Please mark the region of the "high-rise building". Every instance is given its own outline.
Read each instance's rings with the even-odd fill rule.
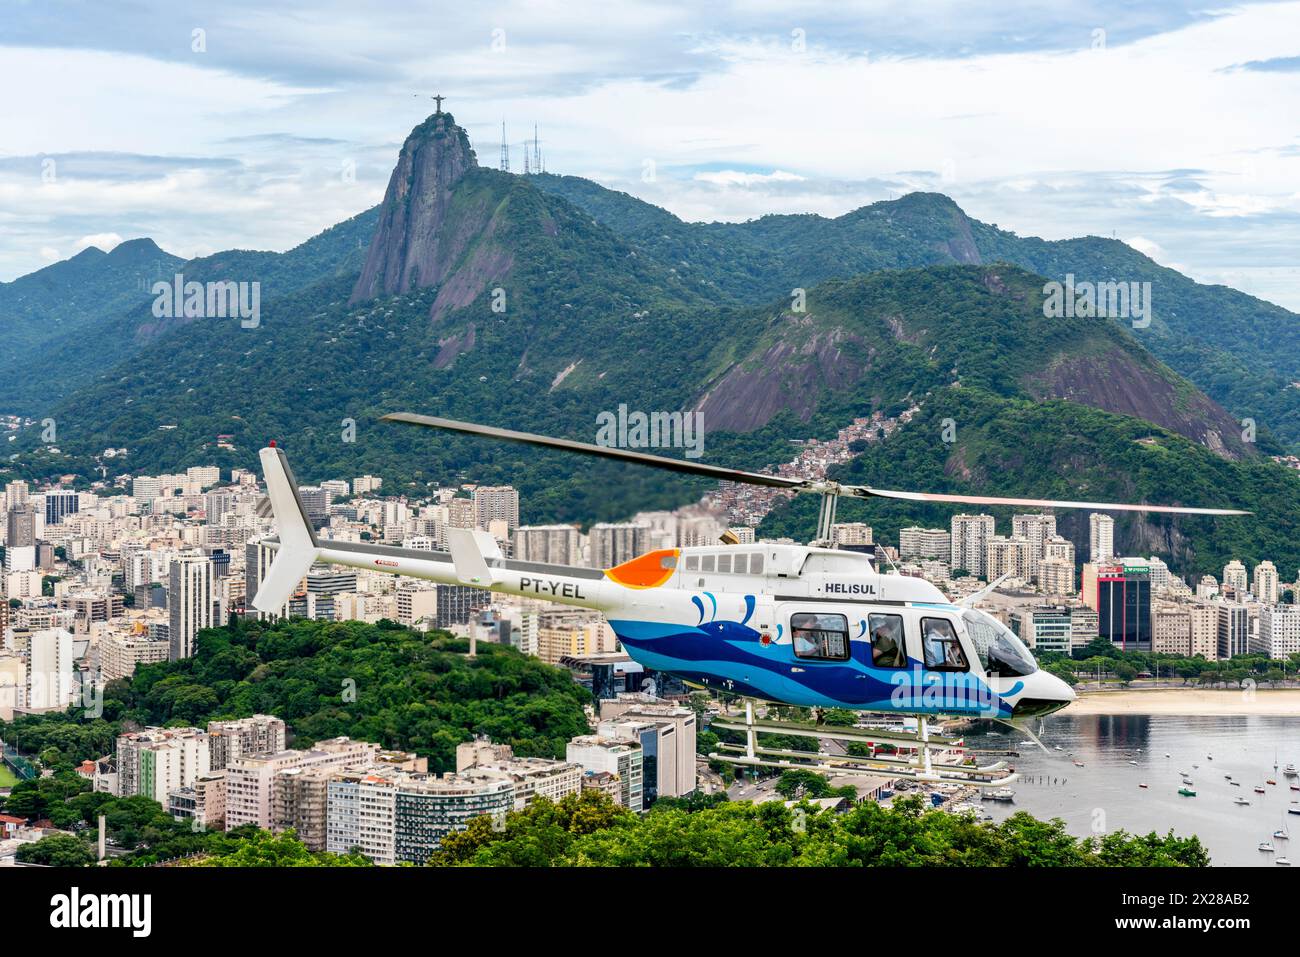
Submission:
[[[539,616],[536,656],[550,664],[559,664],[564,657],[581,657],[599,653],[614,652],[617,647],[617,639],[607,620],[585,609],[575,608],[544,610]]]
[[[831,527],[831,541],[833,545],[843,548],[851,549],[858,548],[868,548],[874,546],[872,526],[855,521],[854,523],[834,523]]]
[[[1120,646],[1122,650],[1151,650],[1152,637],[1151,622],[1151,588],[1149,568],[1145,565],[1090,564],[1085,566],[1084,602],[1097,610],[1099,619],[1099,635]]]
[[[224,828],[225,805],[225,776],[223,772],[215,772],[196,776],[191,784],[174,788],[168,792],[167,810],[169,815],[178,819],[191,819],[198,822],[198,827],[204,830],[220,830]]]
[[[1222,581],[1225,590],[1232,589],[1236,598],[1239,602],[1248,590],[1247,570],[1241,561],[1233,558],[1224,568]]]
[[[1055,516],[1047,513],[1032,513],[1013,515],[1011,539],[1022,539],[1029,542],[1029,556],[1026,580],[1038,581],[1038,565],[1045,556],[1045,546],[1048,541],[1057,537]]]
[[[1192,620],[1191,607],[1184,604],[1173,604],[1161,603],[1154,606],[1152,612],[1153,652],[1190,658],[1192,643]]]
[[[550,525],[546,526],[520,526],[515,530],[513,538],[513,555],[516,560],[561,565],[575,565],[579,564],[581,543],[579,529],[571,525]]]
[[[1300,605],[1290,604],[1266,604],[1261,610],[1257,647],[1251,648],[1252,652],[1261,653],[1273,659],[1285,659],[1292,655],[1300,652]]]
[[[198,777],[210,773],[210,754],[207,734],[196,728],[147,728],[142,731],[120,735],[117,740],[117,796],[144,795],[167,807],[169,793],[174,789],[191,786]]]
[[[438,592],[443,586],[417,580],[403,579],[398,582],[396,593],[397,621],[407,627],[418,627],[425,631],[436,623],[438,615]]]
[[[491,604],[491,594],[488,590],[471,586],[438,584],[435,590],[435,600],[436,608],[434,624],[438,628],[443,629],[468,623],[476,612]]]
[[[1072,624],[1073,608],[1063,605],[1016,609],[1011,613],[1009,627],[1018,633],[1022,640],[1032,649],[1039,652],[1056,652],[1068,655],[1072,649],[1073,628]]]
[[[987,580],[991,582],[1005,575],[1028,582],[1031,577],[1034,545],[1027,539],[1015,537],[1009,539],[1001,536],[992,536],[987,543],[984,570]]]
[[[995,523],[992,515],[970,515],[962,514],[953,517],[951,521],[951,564],[954,574],[958,569],[963,569],[974,577],[983,578],[986,574],[986,561],[988,541],[995,536]]]
[[[1189,613],[1191,621],[1191,642],[1190,653],[1192,657],[1200,656],[1207,660],[1218,660],[1218,609],[1214,604],[1198,602],[1189,605]]]
[[[493,521],[505,521],[510,533],[519,527],[519,493],[513,486],[477,486],[473,493],[473,502],[476,512],[477,527],[485,530],[490,528]]]
[[[197,635],[200,630],[214,627],[214,593],[211,563],[202,555],[186,554],[178,556],[173,562],[169,574],[168,602],[169,614],[169,638],[171,645],[171,660],[175,661],[190,657],[194,654]]]
[[[515,807],[514,785],[507,776],[476,771],[439,776],[375,769],[332,774],[328,787],[327,851],[342,854],[356,849],[378,864],[410,863],[424,865],[447,834],[467,828],[470,820],[482,815],[501,817]]]
[[[230,761],[226,768],[226,829],[229,830],[249,822],[265,829],[281,830],[290,825],[279,816],[289,804],[280,794],[286,772],[296,768],[321,767],[340,769],[369,766],[378,750],[377,745],[341,737],[316,743],[310,751],[288,750],[273,753],[247,754]]]
[[[1263,603],[1273,605],[1277,604],[1279,596],[1279,575],[1276,567],[1273,562],[1266,560],[1255,565],[1253,593],[1258,600]]]
[[[26,504],[29,498],[29,487],[27,482],[20,480],[8,482],[5,488],[4,508],[10,511]]]
[[[1074,575],[1075,571],[1074,563],[1058,557],[1048,557],[1043,560],[1039,567],[1039,585],[1044,594],[1051,595],[1067,596],[1075,593]]]
[[[589,533],[592,567],[602,569],[612,568],[647,552],[650,526],[637,523],[599,523],[592,526]]]
[[[614,699],[601,701],[601,721],[598,727],[598,735],[610,738],[636,738],[642,746],[645,801],[647,806],[660,797],[684,797],[697,789],[695,761],[697,721],[693,709],[650,699],[643,700],[647,696],[625,693]]]
[[[62,524],[65,517],[79,511],[80,495],[75,491],[56,488],[44,493],[45,505],[45,525],[50,526]]]
[[[1090,530],[1090,562],[1096,564],[1105,562],[1114,557],[1114,521],[1111,516],[1100,513],[1091,513],[1089,518]]]
[[[312,525],[318,527],[325,524],[328,520],[330,499],[330,493],[318,486],[312,487],[299,487],[298,491],[308,520]]]
[[[209,722],[207,729],[209,739],[212,771],[224,770],[231,762],[247,754],[252,754],[284,751],[286,741],[286,726],[283,720],[275,716],[258,714],[242,719]]]
[[[644,809],[644,792],[642,750],[638,742],[631,740],[619,740],[593,735],[572,738],[566,746],[566,759],[581,766],[585,772],[608,772],[618,781],[616,801],[620,804],[638,813]]]
[[[952,540],[951,533],[943,529],[912,526],[899,530],[899,559],[929,558],[941,558],[946,561],[951,559],[952,549],[951,544]]]
[[[1250,633],[1249,624],[1250,619],[1248,607],[1243,603],[1224,600],[1216,603],[1218,619],[1217,640],[1217,654],[1221,660],[1248,653]]]
[[[9,511],[7,517],[7,535],[6,542],[7,548],[30,547],[36,545],[36,509],[24,504],[20,504]]]
[[[139,666],[162,662],[170,660],[170,643],[167,639],[150,636],[144,628],[124,633],[105,635],[100,642],[101,672],[105,682],[132,677]]]
[[[74,635],[62,628],[50,628],[32,632],[29,638],[26,707],[32,711],[62,711],[77,700],[78,688],[74,673]]]

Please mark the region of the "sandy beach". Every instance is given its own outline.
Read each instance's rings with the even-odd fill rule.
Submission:
[[[1258,688],[1249,693],[1241,690],[1217,690],[1172,688],[1157,690],[1125,690],[1080,693],[1078,700],[1060,713],[1079,716],[1143,714],[1152,715],[1223,715],[1300,716],[1300,689],[1270,689]]]

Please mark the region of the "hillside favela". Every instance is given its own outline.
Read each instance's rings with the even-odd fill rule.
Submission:
[[[32,899],[30,924],[182,939],[189,895],[239,892],[227,869],[274,868],[245,889],[320,905],[308,868],[328,868],[345,899],[413,918],[428,895],[515,896],[511,867],[562,869],[574,900],[645,895],[623,868],[736,868],[744,898],[799,888],[839,896],[832,868],[873,867],[902,894],[962,894],[972,869],[1001,868],[1017,915],[1055,927],[1051,897],[1073,900],[1088,928],[1242,932],[1286,912],[1278,888],[1300,842],[1300,340],[1293,111],[1300,5],[1006,8],[945,25],[863,3],[834,8],[553,10],[355,10],[330,3],[108,11],[17,5],[0,53],[15,69],[67,74],[14,109],[16,135],[0,154],[0,747],[0,878]],[[1053,95],[1085,112],[1126,99],[1140,118],[1084,122],[1132,144],[1127,156],[1063,137],[1044,112]],[[1220,112],[1223,140],[1211,149],[1178,121]],[[70,105],[70,88],[116,64],[111,81]],[[508,893],[447,868],[495,868]]]

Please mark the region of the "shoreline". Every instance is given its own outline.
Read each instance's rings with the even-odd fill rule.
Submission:
[[[1077,700],[1058,713],[1077,716],[1147,715],[1300,717],[1300,688],[1268,689],[1257,688],[1248,694],[1236,689],[1221,690],[1171,688],[1081,692]]]

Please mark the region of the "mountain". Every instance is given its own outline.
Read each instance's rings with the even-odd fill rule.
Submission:
[[[92,245],[74,256],[7,283],[0,283],[0,321],[6,333],[0,343],[0,369],[12,369],[64,335],[77,333],[93,324],[97,318],[121,313],[145,293],[144,279],[159,270],[166,272],[182,261],[162,250],[149,238],[124,241],[107,253]]]
[[[0,411],[42,417],[53,412],[59,402],[136,353],[145,344],[164,337],[187,319],[161,320],[153,315],[154,282],[172,282],[178,272],[188,281],[259,282],[263,304],[340,274],[354,276],[378,215],[375,207],[328,229],[285,253],[235,249],[187,261],[163,252],[150,240],[132,240],[105,254],[93,247],[70,259],[0,287],[0,319],[7,329],[16,314],[17,333],[0,356]]]
[[[1151,325],[1131,330],[1146,348],[1241,419],[1253,419],[1263,433],[1300,449],[1300,315],[1225,286],[1200,284],[1151,260],[1122,242],[1094,237],[1057,241],[1026,238],[968,217],[951,199],[940,194],[913,193],[896,200],[875,203],[833,219],[815,215],[772,215],[741,223],[685,223],[656,206],[578,178],[544,174],[532,178],[542,190],[563,196],[608,226],[644,254],[678,270],[685,280],[749,303],[767,301],[828,279],[873,271],[943,263],[981,264],[1007,261],[1060,283],[1069,275],[1091,282],[1151,282]]]
[[[1300,478],[1243,443],[1236,419],[1147,348],[1146,332],[1098,317],[1046,318],[1044,276],[1007,262],[985,262],[990,228],[966,219],[952,202],[925,196],[839,218],[779,217],[699,228],[597,186],[516,175],[479,167],[450,114],[436,114],[406,138],[381,206],[288,254],[230,253],[195,264],[196,274],[229,278],[236,267],[276,285],[253,329],[233,319],[173,320],[139,327],[130,356],[54,405],[59,450],[41,447],[33,429],[13,443],[15,475],[96,474],[101,466],[145,474],[199,464],[256,467],[256,449],[277,438],[304,482],[375,472],[397,493],[463,481],[512,482],[521,489],[527,522],[609,520],[693,500],[709,483],[460,436],[444,436],[376,421],[387,411],[419,411],[592,441],[600,411],[701,411],[707,461],[755,469],[791,459],[791,439],[828,438],[857,417],[921,406],[913,422],[844,468],[881,486],[972,492],[1016,492],[1267,508],[1266,514],[1220,523],[1187,519],[1121,519],[1120,540],[1163,545],[1188,570],[1205,570],[1228,545],[1284,563],[1300,562],[1300,543],[1285,542],[1276,531],[1300,524]],[[808,534],[802,500],[774,511],[766,528]],[[694,261],[670,258],[682,242],[701,250]],[[100,459],[105,447],[129,449],[126,458]],[[905,512],[878,512],[882,530]],[[767,284],[761,298],[743,277]],[[948,418],[957,440],[942,440]],[[604,210],[599,219],[575,202]]]

